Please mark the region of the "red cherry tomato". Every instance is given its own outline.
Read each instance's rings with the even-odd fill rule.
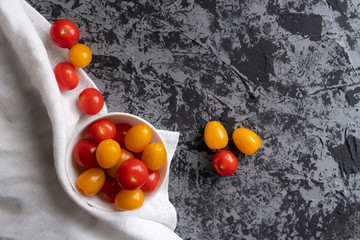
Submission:
[[[75,69],[73,65],[67,62],[62,62],[58,64],[57,64],[55,68],[54,69],[54,73],[60,90],[67,91],[74,89],[78,84],[79,83],[79,79]]]
[[[116,202],[115,201],[116,196],[119,192],[121,189],[116,180],[112,178],[107,178],[101,190],[101,195],[102,193],[103,198],[112,203]]]
[[[140,188],[143,192],[148,193],[154,191],[158,184],[158,180],[159,182],[160,175],[158,170],[152,171],[154,170],[149,170],[148,178],[147,179],[144,185]]]
[[[82,112],[88,115],[94,115],[100,112],[103,107],[104,103],[104,100],[102,95],[97,89],[93,88],[87,88],[81,92],[78,99],[78,104]]]
[[[130,159],[128,160],[127,160],[119,166],[117,173],[117,180],[119,184],[123,189],[132,190],[141,188],[145,183],[148,177],[148,170],[145,164],[141,161],[137,159]]]
[[[97,146],[88,139],[82,139],[76,143],[73,149],[72,155],[74,160],[76,161],[78,165],[82,167],[87,169],[91,168],[95,168],[99,167],[96,157],[96,152]]]
[[[114,139],[116,136],[116,128],[114,124],[114,123],[107,119],[100,119],[91,123],[88,129],[88,131],[89,139],[93,142],[97,144],[104,140],[109,139]]]
[[[117,132],[115,139],[120,145],[121,147],[125,147],[124,139],[126,134],[128,131],[132,126],[128,124],[124,123],[118,123],[120,124],[116,124],[116,128]]]
[[[70,48],[76,44],[79,38],[79,31],[75,24],[72,22],[68,20],[64,19],[60,19],[60,20],[55,21],[52,25],[50,29],[50,37],[53,43],[58,46],[62,48]]]
[[[238,161],[235,155],[231,152],[227,150],[219,150],[214,156],[212,162],[214,168],[217,173],[222,176],[229,176],[233,174],[236,170],[238,166]]]

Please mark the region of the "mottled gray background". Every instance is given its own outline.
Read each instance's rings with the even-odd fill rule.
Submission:
[[[359,120],[360,80],[358,75],[360,65],[359,20],[360,1],[340,0],[222,0],[134,1],[26,0],[51,22],[63,17],[74,21],[80,29],[80,42],[89,45],[94,55],[92,63],[84,69],[95,82],[103,94],[110,111],[123,111],[136,114],[148,120],[158,128],[179,131],[181,135],[179,146],[171,166],[169,195],[178,212],[178,226],[175,233],[186,239],[360,239],[360,137]],[[217,176],[210,163],[214,152],[206,148],[203,139],[204,125],[211,120],[221,121],[231,136],[233,129],[242,126],[257,132],[262,140],[262,148],[252,156],[245,156],[237,151],[231,141],[228,147],[239,156],[239,166],[235,175],[225,178]]]

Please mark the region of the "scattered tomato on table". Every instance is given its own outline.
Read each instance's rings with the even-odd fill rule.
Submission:
[[[210,149],[215,150],[219,150],[214,156],[212,160],[212,164],[214,169],[219,175],[224,176],[229,176],[235,173],[238,166],[238,162],[237,158],[231,151],[223,149],[227,146],[228,142],[228,135],[225,129],[222,124],[216,121],[211,121],[206,124],[204,132],[204,137],[205,143]],[[260,147],[261,143],[260,139],[257,134],[250,130],[245,128],[238,128],[232,133],[232,138],[237,148],[243,153],[247,155],[251,155],[255,153]]]
[[[89,47],[83,44],[77,44],[70,49],[69,54],[69,59],[71,63],[72,64],[76,67],[81,68],[85,67],[90,64],[90,63],[92,59],[92,53]]]
[[[56,80],[60,89],[60,90],[67,91],[72,90],[78,86],[79,80],[78,76],[74,67],[71,63],[66,62],[62,62],[58,64],[57,64],[55,68],[54,67],[54,72]]]
[[[214,156],[212,162],[212,164],[215,170],[219,175],[224,176],[229,176],[233,174],[234,174],[237,169],[238,165],[238,161],[237,158],[231,151],[227,150],[219,150]]]
[[[233,132],[232,137],[235,144],[238,149],[243,153],[247,155],[251,155],[255,153],[260,147],[261,145],[261,141],[257,134],[250,130],[245,128],[238,128]]]
[[[204,132],[204,137],[206,145],[212,150],[224,148],[228,143],[228,135],[223,125],[216,121],[211,121],[206,124]]]
[[[86,89],[82,91],[79,95],[78,100],[78,105],[81,111],[86,114],[89,115],[94,115],[100,112],[104,105],[104,100],[102,95],[97,89],[93,88],[86,88]]]
[[[50,29],[50,37],[53,43],[59,47],[64,48],[70,48],[76,44],[79,39],[79,31],[77,27],[72,21],[64,19],[59,19],[53,23]]]

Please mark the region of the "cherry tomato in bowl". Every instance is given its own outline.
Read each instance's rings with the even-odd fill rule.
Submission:
[[[77,27],[74,23],[69,20],[63,19],[59,19],[53,23],[50,29],[50,37],[53,43],[59,47],[64,48],[70,48],[76,44],[79,39],[79,31]]]
[[[148,169],[144,163],[140,160],[136,159],[129,159],[120,165],[117,171],[117,179],[118,183],[123,189],[132,190],[141,188],[145,183],[148,178]]]
[[[124,123],[133,126],[141,124],[145,124],[150,127],[152,135],[151,142],[157,142],[163,144],[167,151],[167,147],[165,141],[159,131],[150,123],[142,118],[139,117],[132,114],[117,112],[91,116],[79,126],[74,134],[71,138],[67,147],[66,157],[64,169],[66,173],[58,177],[64,187],[64,189],[73,200],[81,207],[86,209],[90,206],[104,212],[114,211],[115,212],[128,210],[121,209],[115,204],[110,203],[99,193],[89,197],[82,195],[76,185],[77,178],[85,170],[82,168],[76,166],[78,166],[72,156],[72,151],[76,143],[83,138],[88,138],[88,128],[92,122],[101,119],[107,119],[115,124]],[[145,205],[153,199],[158,193],[163,184],[169,168],[168,160],[166,159],[164,166],[158,170],[159,174],[159,179],[156,188],[151,192],[143,192],[144,200],[141,206]],[[142,153],[133,153],[129,151],[128,160],[135,157]],[[110,169],[104,170],[105,173],[110,171]],[[121,154],[123,154],[123,149],[121,149]]]
[[[152,171],[154,170],[149,170],[149,172],[148,177],[144,185],[140,188],[144,193],[148,193],[154,191],[156,188],[157,187],[160,176],[159,172],[158,170]]]
[[[100,119],[91,123],[89,127],[88,126],[88,131],[89,139],[96,144],[97,144],[104,140],[109,139],[114,139],[117,135],[117,131],[114,123],[107,119]]]
[[[115,140],[119,143],[121,147],[125,147],[125,143],[124,140],[126,133],[130,130],[132,126],[130,124],[122,123],[118,123],[120,124],[116,124],[116,135]]]
[[[96,158],[96,153],[97,145],[96,145],[87,138],[85,138],[78,141],[73,148],[72,156],[78,165],[82,167],[87,169],[92,168],[97,168],[100,166],[99,165]]]
[[[130,190],[122,189],[117,195],[115,199],[115,203],[118,208],[120,209],[129,211],[138,209],[143,205],[144,201],[144,194],[141,189]]]
[[[101,190],[101,194],[104,199],[111,203],[115,203],[115,199],[117,194],[118,194],[121,189],[116,180],[112,178],[107,178]]]

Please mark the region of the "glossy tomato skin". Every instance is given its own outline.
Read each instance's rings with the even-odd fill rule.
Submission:
[[[119,123],[115,125],[116,127],[117,133],[115,139],[120,145],[121,147],[125,147],[125,144],[124,139],[126,134],[130,129],[132,126],[129,124],[123,123]]]
[[[88,139],[86,138],[79,140],[74,146],[72,154],[73,158],[77,163],[80,166],[87,169],[91,168],[95,168],[99,167],[99,166],[96,159],[96,153],[97,145],[96,145]]]
[[[102,188],[105,182],[105,173],[102,169],[98,168],[92,168],[83,172],[78,178],[77,183],[77,187],[81,194],[85,195],[86,196],[91,196],[97,194]]]
[[[115,203],[118,208],[122,210],[135,210],[141,208],[143,204],[144,200],[144,195],[141,189],[129,190],[122,189],[117,195],[115,199]]]
[[[163,144],[155,142],[146,146],[142,154],[142,160],[150,170],[157,170],[164,166],[166,162],[167,157],[167,153],[165,148]]]
[[[216,121],[211,121],[206,124],[204,132],[204,136],[205,142],[208,147],[213,150],[224,148],[228,143],[228,136],[227,132],[223,126],[223,125]]]
[[[238,166],[238,161],[236,157],[231,151],[225,150],[219,150],[214,156],[212,162],[212,164],[215,170],[219,175],[224,176],[229,176],[235,173],[236,170]]]
[[[108,169],[116,165],[116,163],[120,160],[121,154],[121,148],[119,144],[115,141],[112,139],[108,139],[101,141],[98,145],[96,151],[96,158],[98,163],[102,168],[107,169]]]
[[[117,175],[117,172],[120,165],[127,160],[135,158],[134,154],[130,152],[123,148],[121,150],[121,155],[119,161],[112,167],[108,169],[107,170],[108,175],[111,177],[116,179]]]
[[[124,140],[126,148],[131,151],[135,153],[138,153],[143,151],[145,147],[149,144],[152,138],[152,135],[151,128],[145,124],[139,124],[134,126],[129,130],[125,136]]]
[[[72,64],[76,67],[81,68],[86,67],[91,62],[92,58],[92,53],[89,47],[83,44],[77,44],[70,49],[69,54],[69,59],[71,63]]]
[[[75,24],[72,22],[68,20],[64,19],[59,19],[53,23],[50,29],[50,37],[53,43],[59,47],[64,48],[70,48],[76,44],[79,38],[79,31]]]
[[[97,144],[104,140],[109,139],[114,139],[116,136],[116,131],[117,131],[114,123],[107,119],[100,119],[91,123],[88,128],[88,133],[89,139],[93,142]]]
[[[86,88],[79,94],[78,103],[80,110],[84,113],[88,115],[94,115],[100,112],[104,105],[104,100],[102,95],[97,89],[93,88]]]
[[[121,188],[120,187],[115,179],[111,178],[107,178],[101,190],[101,193],[104,199],[111,203],[114,203],[115,201],[116,196],[119,192]]]
[[[144,193],[148,193],[153,192],[156,188],[158,184],[160,177],[159,171],[158,170],[152,171],[154,170],[149,170],[148,178],[147,179],[145,183],[141,188],[141,189]]]
[[[132,190],[141,188],[145,183],[148,177],[148,170],[146,166],[141,160],[135,159],[130,159],[128,160],[127,160],[119,166],[117,173],[117,180],[121,188],[129,190]]]
[[[55,66],[54,71],[55,77],[57,82],[60,89],[60,90],[67,91],[72,90],[78,86],[79,80],[78,76],[74,67],[71,63],[65,62],[61,62]]]
[[[247,155],[251,155],[255,153],[260,147],[261,145],[261,141],[257,134],[250,130],[245,128],[237,128],[233,133],[232,137],[235,144],[239,150],[243,153]]]

